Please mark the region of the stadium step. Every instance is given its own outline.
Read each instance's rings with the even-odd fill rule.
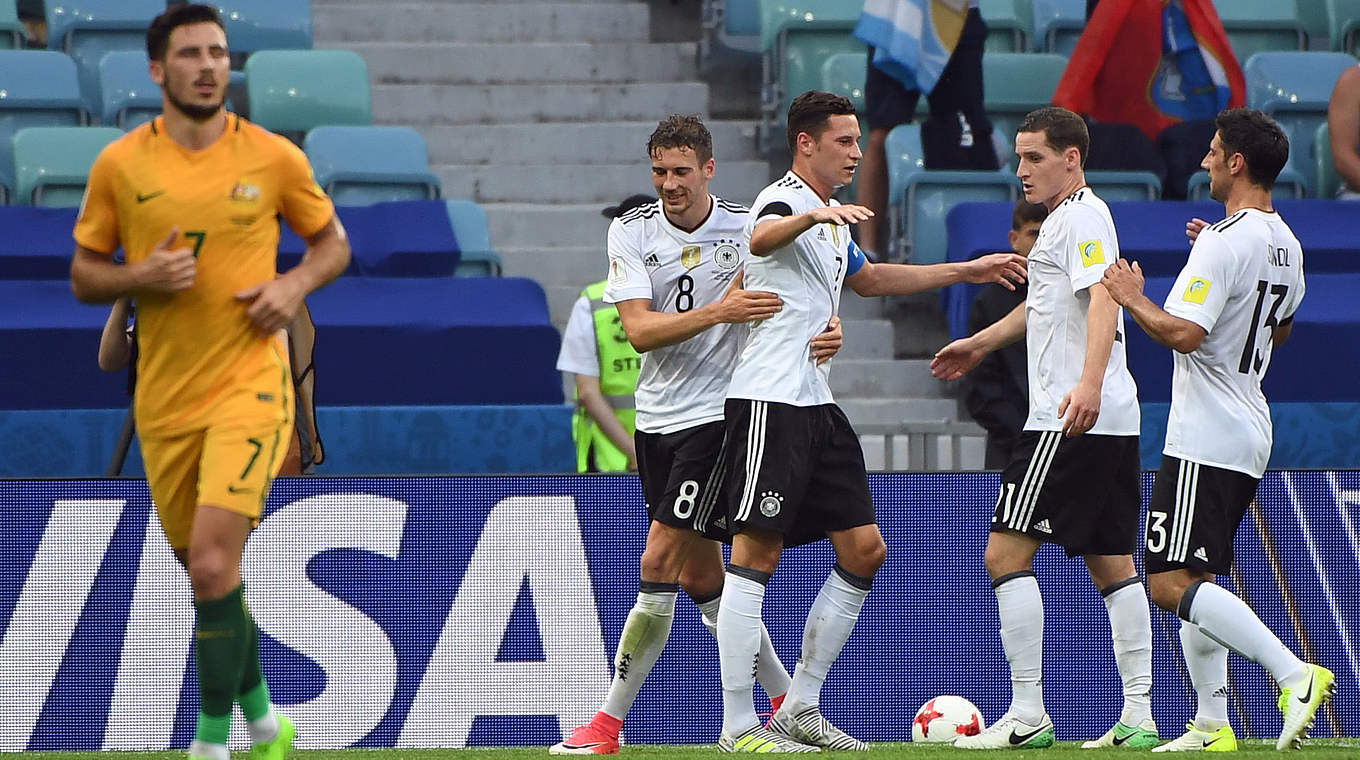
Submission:
[[[931,375],[928,360],[859,359],[838,356],[833,361],[831,372],[831,384],[833,392],[838,399],[887,397],[894,398],[945,398],[944,384]],[[847,344],[855,343],[855,338],[847,333]]]
[[[948,398],[847,398],[836,399],[851,422],[862,433],[922,423],[954,424],[958,421],[958,401]]]
[[[492,243],[497,250],[530,248],[551,252],[563,247],[570,248],[594,246],[604,255],[609,220],[600,215],[604,206],[617,203],[624,195],[607,203],[575,204],[496,203],[481,204],[487,215]],[[578,277],[591,277],[590,272],[582,272]]]
[[[672,113],[707,113],[708,86],[700,82],[675,83],[511,85],[435,85],[431,84],[379,85],[372,86],[372,109],[374,113],[401,115],[405,123],[413,125],[446,124],[494,124],[528,122],[587,122],[658,119]]]
[[[610,164],[627,163],[634,168],[640,184],[649,185],[651,176],[644,147],[662,114],[648,121],[588,123],[499,123],[493,130],[481,125],[428,125],[420,128],[430,148],[430,161],[435,164],[494,165],[550,164],[567,158],[574,164]],[[730,161],[754,161],[759,159],[756,147],[756,123],[752,121],[706,121],[713,138],[718,177],[725,176]],[[742,204],[753,202],[753,198],[727,198]]]
[[[509,277],[528,277],[543,282],[572,283],[580,280],[581,287],[606,278],[607,258],[603,237],[597,245],[581,247],[533,248],[498,249],[503,265],[503,275]]]
[[[441,42],[333,42],[326,45],[353,50],[365,58],[372,82],[384,84],[422,83],[486,85],[561,82],[667,82],[690,81],[696,78],[697,48],[696,43],[598,42],[535,42],[515,45]]]
[[[647,41],[649,37],[649,9],[644,2],[485,2],[477,3],[439,2],[341,2],[322,4],[313,15],[314,39],[341,42],[353,42],[378,40],[434,42],[494,42],[517,43],[527,40],[600,42]]]
[[[843,323],[844,343],[837,357],[841,359],[868,359],[889,360],[893,359],[893,323],[885,319],[853,319],[842,317]]]
[[[538,165],[436,165],[431,168],[442,181],[445,197],[470,199],[480,203],[512,202],[531,203],[599,203],[602,207],[635,193],[655,193],[643,162],[639,160],[626,164],[609,164],[593,165],[566,163]],[[726,171],[709,185],[714,193],[726,198],[753,198],[768,182],[766,162],[729,161],[724,164]]]

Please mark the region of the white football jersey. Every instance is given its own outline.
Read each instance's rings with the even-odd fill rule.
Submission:
[[[1175,351],[1171,403],[1164,454],[1261,478],[1268,463],[1272,442],[1272,426],[1261,383],[1271,361],[1274,329],[1293,315],[1304,296],[1303,253],[1296,237],[1278,214],[1246,208],[1201,231],[1165,303],[1166,312],[1202,326],[1207,334],[1198,348],[1186,355]]]
[[[840,294],[850,254],[850,226],[822,222],[801,234],[791,244],[766,256],[751,256],[745,271],[743,288],[774,293],[782,299],[782,310],[769,319],[751,324],[750,334],[733,373],[727,397],[783,403],[796,406],[815,406],[834,402],[829,383],[829,361],[818,366],[810,353],[810,340],[827,328],[830,318],[838,312]],[[758,222],[802,213],[827,205],[791,171],[760,192],[751,210],[745,236],[747,241]],[[833,198],[829,205],[839,205]]]
[[[659,201],[633,209],[611,222],[608,234],[609,267],[603,300],[610,303],[647,298],[654,312],[681,313],[719,301],[749,256],[743,231],[748,217],[747,208],[712,196],[713,208],[707,220],[691,234],[676,227],[668,221]],[[681,343],[644,352],[636,391],[637,429],[644,432],[664,434],[723,419],[725,398],[731,371],[747,331],[745,324],[718,324]]]
[[[1119,257],[1117,235],[1107,206],[1089,187],[1080,189],[1058,205],[1043,222],[1028,261],[1029,288],[1026,303],[1026,332],[1030,402],[1029,414],[1024,429],[1034,431],[1060,431],[1064,423],[1057,413],[1063,398],[1077,386],[1084,368],[1087,340],[1087,318],[1090,301],[1089,288],[1100,281],[1105,269]],[[1108,435],[1139,435],[1140,419],[1136,385],[1126,366],[1123,309],[1117,310],[1116,335],[1106,367],[1099,416],[1090,433]]]

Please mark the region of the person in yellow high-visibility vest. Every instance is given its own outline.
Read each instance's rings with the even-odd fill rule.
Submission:
[[[556,369],[574,375],[576,406],[573,427],[577,472],[622,472],[637,470],[634,439],[636,414],[633,396],[641,364],[641,357],[628,341],[615,306],[601,301],[606,282],[600,281],[585,288],[574,306],[563,336]],[[637,195],[603,210],[603,214],[611,219],[637,206],[654,201],[653,196]]]

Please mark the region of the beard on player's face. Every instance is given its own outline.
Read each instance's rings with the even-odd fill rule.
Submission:
[[[167,90],[166,95],[171,105],[188,118],[196,122],[204,122],[215,116],[223,109],[225,98],[219,99],[216,103],[200,104],[186,103]]]

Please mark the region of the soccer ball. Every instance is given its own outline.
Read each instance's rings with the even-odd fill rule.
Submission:
[[[949,743],[962,736],[978,735],[985,726],[979,710],[972,702],[962,697],[951,695],[942,695],[928,701],[918,710],[912,725],[912,740],[916,742],[939,743]]]

